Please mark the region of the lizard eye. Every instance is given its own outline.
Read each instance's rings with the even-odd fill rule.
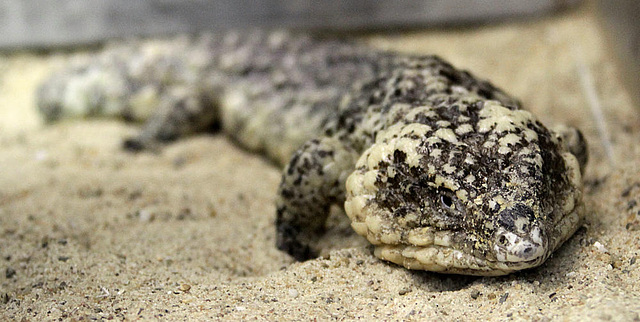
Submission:
[[[444,208],[445,207],[447,209],[451,208],[453,206],[453,202],[452,198],[448,195],[441,195],[441,202]]]
[[[452,191],[451,191],[447,189],[447,190],[441,192],[440,195],[440,201],[443,208],[447,210],[453,210],[455,207],[455,199],[454,201],[455,196]]]

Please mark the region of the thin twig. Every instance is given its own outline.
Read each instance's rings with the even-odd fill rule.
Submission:
[[[608,130],[601,102],[596,90],[591,72],[589,68],[585,63],[581,54],[576,50],[575,58],[576,67],[581,86],[591,113],[594,119],[601,141],[603,147],[608,160],[611,166],[615,168],[616,160],[611,140],[609,130]]]

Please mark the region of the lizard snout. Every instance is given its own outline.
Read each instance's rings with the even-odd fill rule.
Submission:
[[[535,216],[531,208],[522,204],[517,204],[499,213],[498,228],[495,235],[494,244],[494,248],[497,260],[505,262],[528,262],[542,260],[547,252],[547,248],[541,227],[536,223]]]

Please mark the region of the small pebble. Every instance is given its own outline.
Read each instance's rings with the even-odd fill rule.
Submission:
[[[209,217],[216,217],[217,215],[217,211],[215,205],[211,202],[208,203]]]
[[[288,292],[289,296],[295,298],[297,298],[299,296],[299,292],[295,289],[289,289]]]
[[[598,251],[602,253],[608,253],[608,249],[602,244],[600,242],[596,241],[593,245],[596,249]]]
[[[405,295],[410,292],[412,291],[411,288],[406,287],[404,288],[399,291],[399,295]]]
[[[503,303],[506,301],[509,295],[508,291],[507,293],[505,293],[500,297],[499,302],[500,303],[502,304]]]
[[[176,220],[183,220],[188,219],[194,217],[194,215],[190,208],[185,208],[181,209],[176,218],[178,219]]]
[[[137,199],[141,197],[142,195],[142,191],[140,190],[135,190],[131,192],[130,192],[128,196],[129,200],[132,201]]]
[[[7,267],[5,272],[5,276],[8,280],[9,279],[16,275],[16,271],[12,268],[11,267]]]
[[[481,294],[480,291],[477,290],[473,290],[470,295],[473,300],[477,299],[480,295]]]
[[[613,267],[614,268],[619,269],[623,266],[623,262],[622,259],[617,256],[612,256],[611,261],[611,263],[610,263]]]
[[[187,284],[181,284],[179,288],[179,290],[183,292],[187,292],[191,289],[191,285]]]
[[[142,222],[149,222],[153,220],[155,216],[154,216],[153,212],[147,209],[142,209],[138,211],[139,219]]]

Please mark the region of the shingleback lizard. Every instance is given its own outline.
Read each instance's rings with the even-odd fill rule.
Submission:
[[[413,56],[380,51],[361,44],[276,32],[227,33],[161,41],[134,42],[106,49],[97,56],[76,63],[45,80],[38,92],[38,106],[47,121],[76,116],[111,115],[146,122],[139,135],[125,141],[124,146],[131,150],[146,149],[167,141],[210,128],[215,124],[242,146],[261,153],[285,166],[278,193],[276,227],[277,247],[299,260],[313,258],[318,252],[316,241],[321,237],[331,204],[343,204],[354,230],[375,245],[375,256],[414,269],[473,275],[500,275],[540,265],[577,229],[584,214],[581,173],[587,160],[586,143],[578,130],[564,126],[552,132],[508,94],[435,56]]]

